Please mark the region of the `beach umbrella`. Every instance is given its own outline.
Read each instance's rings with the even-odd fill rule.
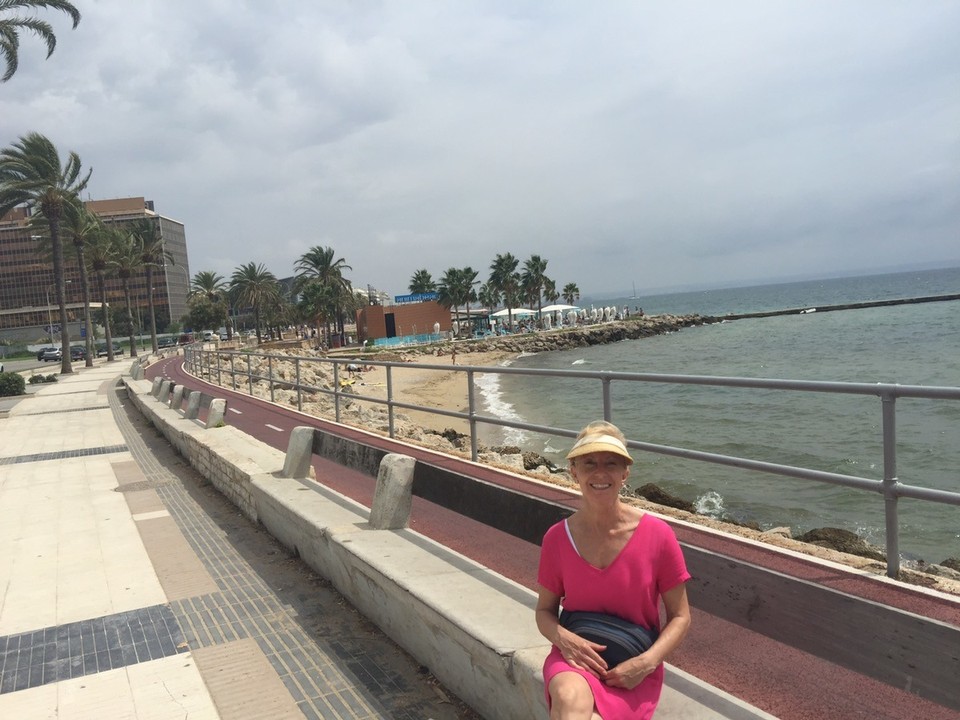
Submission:
[[[492,317],[505,317],[511,314],[515,316],[520,315],[529,315],[536,314],[536,311],[533,311],[526,308],[516,308],[512,309],[503,309],[491,314]]]
[[[576,310],[580,309],[576,306],[563,304],[554,304],[552,305],[544,306],[541,310],[542,313],[546,313],[563,312],[570,310]]]

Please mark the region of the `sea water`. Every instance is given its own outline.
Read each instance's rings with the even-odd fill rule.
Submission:
[[[738,320],[687,329],[667,335],[586,348],[522,356],[512,361],[513,367],[594,370],[960,387],[960,300]],[[631,439],[875,479],[883,478],[881,403],[878,397],[641,383],[612,384],[613,419]],[[881,546],[884,542],[884,501],[879,494],[641,452],[630,478],[634,488],[650,481],[696,504],[703,513],[759,523],[761,527],[790,526],[794,534],[825,526],[846,528]],[[646,313],[718,315],[960,293],[960,268],[606,300],[602,304],[643,308]],[[960,402],[901,399],[897,401],[897,475],[904,484],[960,491]],[[488,412],[537,424],[575,429],[603,414],[600,381],[484,375],[479,380]],[[899,519],[902,555],[934,562],[960,555],[960,507],[901,498]],[[510,430],[501,440],[537,451],[560,465],[568,442],[558,438]]]

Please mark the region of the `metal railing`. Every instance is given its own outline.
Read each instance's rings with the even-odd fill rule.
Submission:
[[[478,431],[481,424],[573,439],[580,430],[505,419],[480,413],[475,380],[477,375],[494,374],[595,380],[600,383],[604,420],[614,422],[611,388],[615,383],[650,383],[826,393],[877,397],[880,401],[882,434],[883,476],[880,480],[628,439],[628,446],[640,451],[811,481],[880,494],[884,499],[887,576],[897,578],[900,571],[898,500],[903,497],[960,507],[960,493],[903,484],[897,479],[896,402],[899,398],[917,398],[939,400],[960,400],[960,388],[875,383],[828,382],[667,374],[542,369],[388,362],[364,359],[362,364],[386,368],[386,398],[358,395],[340,384],[348,366],[358,363],[356,358],[324,358],[210,350],[188,345],[185,352],[185,367],[193,374],[221,386],[242,390],[237,378],[242,378],[243,389],[252,396],[254,382],[263,381],[268,384],[270,401],[275,403],[275,388],[297,390],[297,410],[302,411],[304,392],[333,397],[335,421],[340,424],[342,403],[360,401],[387,407],[389,437],[396,437],[396,410],[418,411],[463,420],[468,424],[472,460],[477,462],[479,445]],[[395,370],[409,368],[467,374],[468,409],[464,412],[415,404],[394,397],[393,376]],[[332,367],[332,388],[307,385],[301,382],[303,365],[315,363]],[[274,372],[279,363],[294,363],[294,380],[277,377]],[[251,371],[253,356],[267,363],[267,375],[256,374]],[[245,358],[247,371],[237,371],[237,358]]]

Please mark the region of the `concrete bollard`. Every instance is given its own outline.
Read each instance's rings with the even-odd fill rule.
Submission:
[[[184,391],[184,386],[178,385],[174,388],[171,403],[171,407],[176,410],[181,410]]]
[[[133,380],[138,380],[143,379],[143,371],[138,361],[133,361],[130,368],[130,374]]]
[[[168,405],[170,394],[170,386],[171,384],[169,380],[164,379],[161,383],[157,398],[161,402]]]
[[[159,377],[155,377],[153,381],[151,393],[154,397],[159,397],[160,387],[163,381],[163,379]]]
[[[199,411],[201,399],[201,393],[198,391],[191,391],[188,397],[187,409],[185,413],[185,419],[197,419],[199,415]]]
[[[369,521],[371,526],[376,529],[399,529],[408,527],[412,501],[412,490],[414,470],[416,462],[412,457],[396,453],[391,453],[384,456],[379,468],[376,486]]]
[[[282,477],[300,479],[308,477],[312,459],[314,430],[312,427],[301,426],[293,429],[291,433],[282,471]]]
[[[216,398],[211,401],[208,411],[206,425],[206,429],[218,427],[225,424],[224,420],[227,403],[226,399],[220,398]]]

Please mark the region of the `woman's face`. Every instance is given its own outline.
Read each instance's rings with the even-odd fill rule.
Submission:
[[[572,459],[570,465],[571,474],[580,486],[581,491],[585,496],[611,494],[618,496],[620,490],[629,474],[629,466],[624,457],[612,452],[593,452]]]

